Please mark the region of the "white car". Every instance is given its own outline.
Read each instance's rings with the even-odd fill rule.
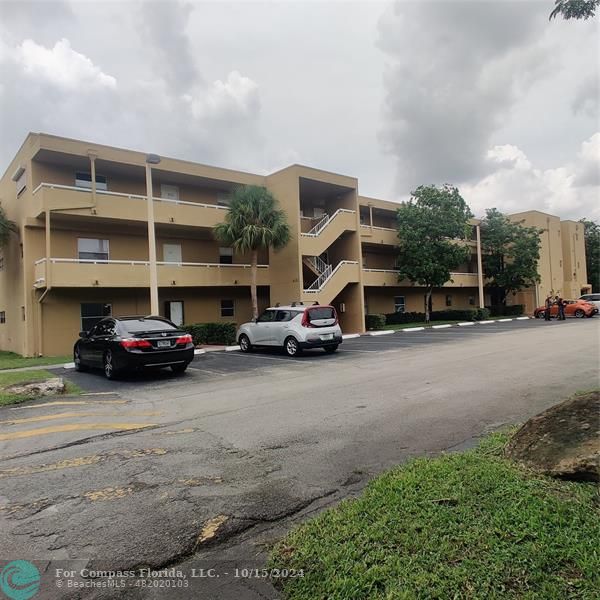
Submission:
[[[596,293],[592,294],[587,294],[580,296],[579,300],[583,300],[595,305],[599,310],[600,308],[600,295],[599,293]]]
[[[257,319],[240,326],[237,332],[237,338],[240,348],[244,352],[249,352],[255,347],[281,347],[290,356],[295,356],[307,348],[322,348],[328,353],[334,353],[342,342],[342,333],[335,308],[328,305],[314,305],[306,306],[301,303],[293,303],[288,306],[277,306],[266,309]]]

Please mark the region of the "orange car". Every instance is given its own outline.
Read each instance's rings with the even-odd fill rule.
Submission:
[[[580,300],[564,300],[565,306],[565,316],[573,316],[578,318],[591,317],[598,312],[598,308],[593,304],[584,300],[578,299]],[[535,318],[545,318],[546,306],[542,306],[535,309],[534,314]],[[550,310],[551,317],[558,317],[558,306],[554,303]]]

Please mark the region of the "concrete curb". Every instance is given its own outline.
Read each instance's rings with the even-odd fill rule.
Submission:
[[[384,335],[393,334],[395,330],[384,330],[382,331],[375,331],[369,332],[365,335],[372,336],[379,336]]]
[[[462,322],[455,324],[459,327],[468,326],[472,326],[476,323],[472,321],[470,322]]]
[[[398,330],[398,332],[410,332],[421,331],[425,330],[425,327],[414,327],[410,328],[406,328]]]
[[[528,320],[531,318],[527,316],[522,316],[520,317],[516,317],[515,321],[516,320]]]
[[[435,329],[442,329],[449,328],[453,326],[452,324],[444,324],[440,325],[434,325],[430,328]]]
[[[499,322],[509,322],[513,320],[512,318],[504,318],[506,319],[502,319],[496,320]]]
[[[225,352],[237,351],[240,350],[240,346],[238,345],[235,345],[231,346],[226,346],[224,349]]]
[[[195,349],[194,351],[194,355],[199,355],[206,354],[206,350],[202,349]]]
[[[491,324],[496,323],[496,320],[481,320],[483,321],[478,321],[479,324]]]
[[[356,338],[361,337],[361,334],[357,333],[353,333],[355,334],[343,334],[342,337],[343,340]]]

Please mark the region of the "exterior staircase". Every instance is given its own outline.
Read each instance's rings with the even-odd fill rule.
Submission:
[[[324,216],[309,232],[301,233],[300,237],[302,254],[309,256],[318,256],[322,254],[346,231],[357,231],[356,211],[345,209],[339,209],[332,214]]]

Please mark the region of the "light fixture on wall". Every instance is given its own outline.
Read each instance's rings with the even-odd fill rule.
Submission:
[[[171,285],[176,285],[176,280],[172,280]]]

